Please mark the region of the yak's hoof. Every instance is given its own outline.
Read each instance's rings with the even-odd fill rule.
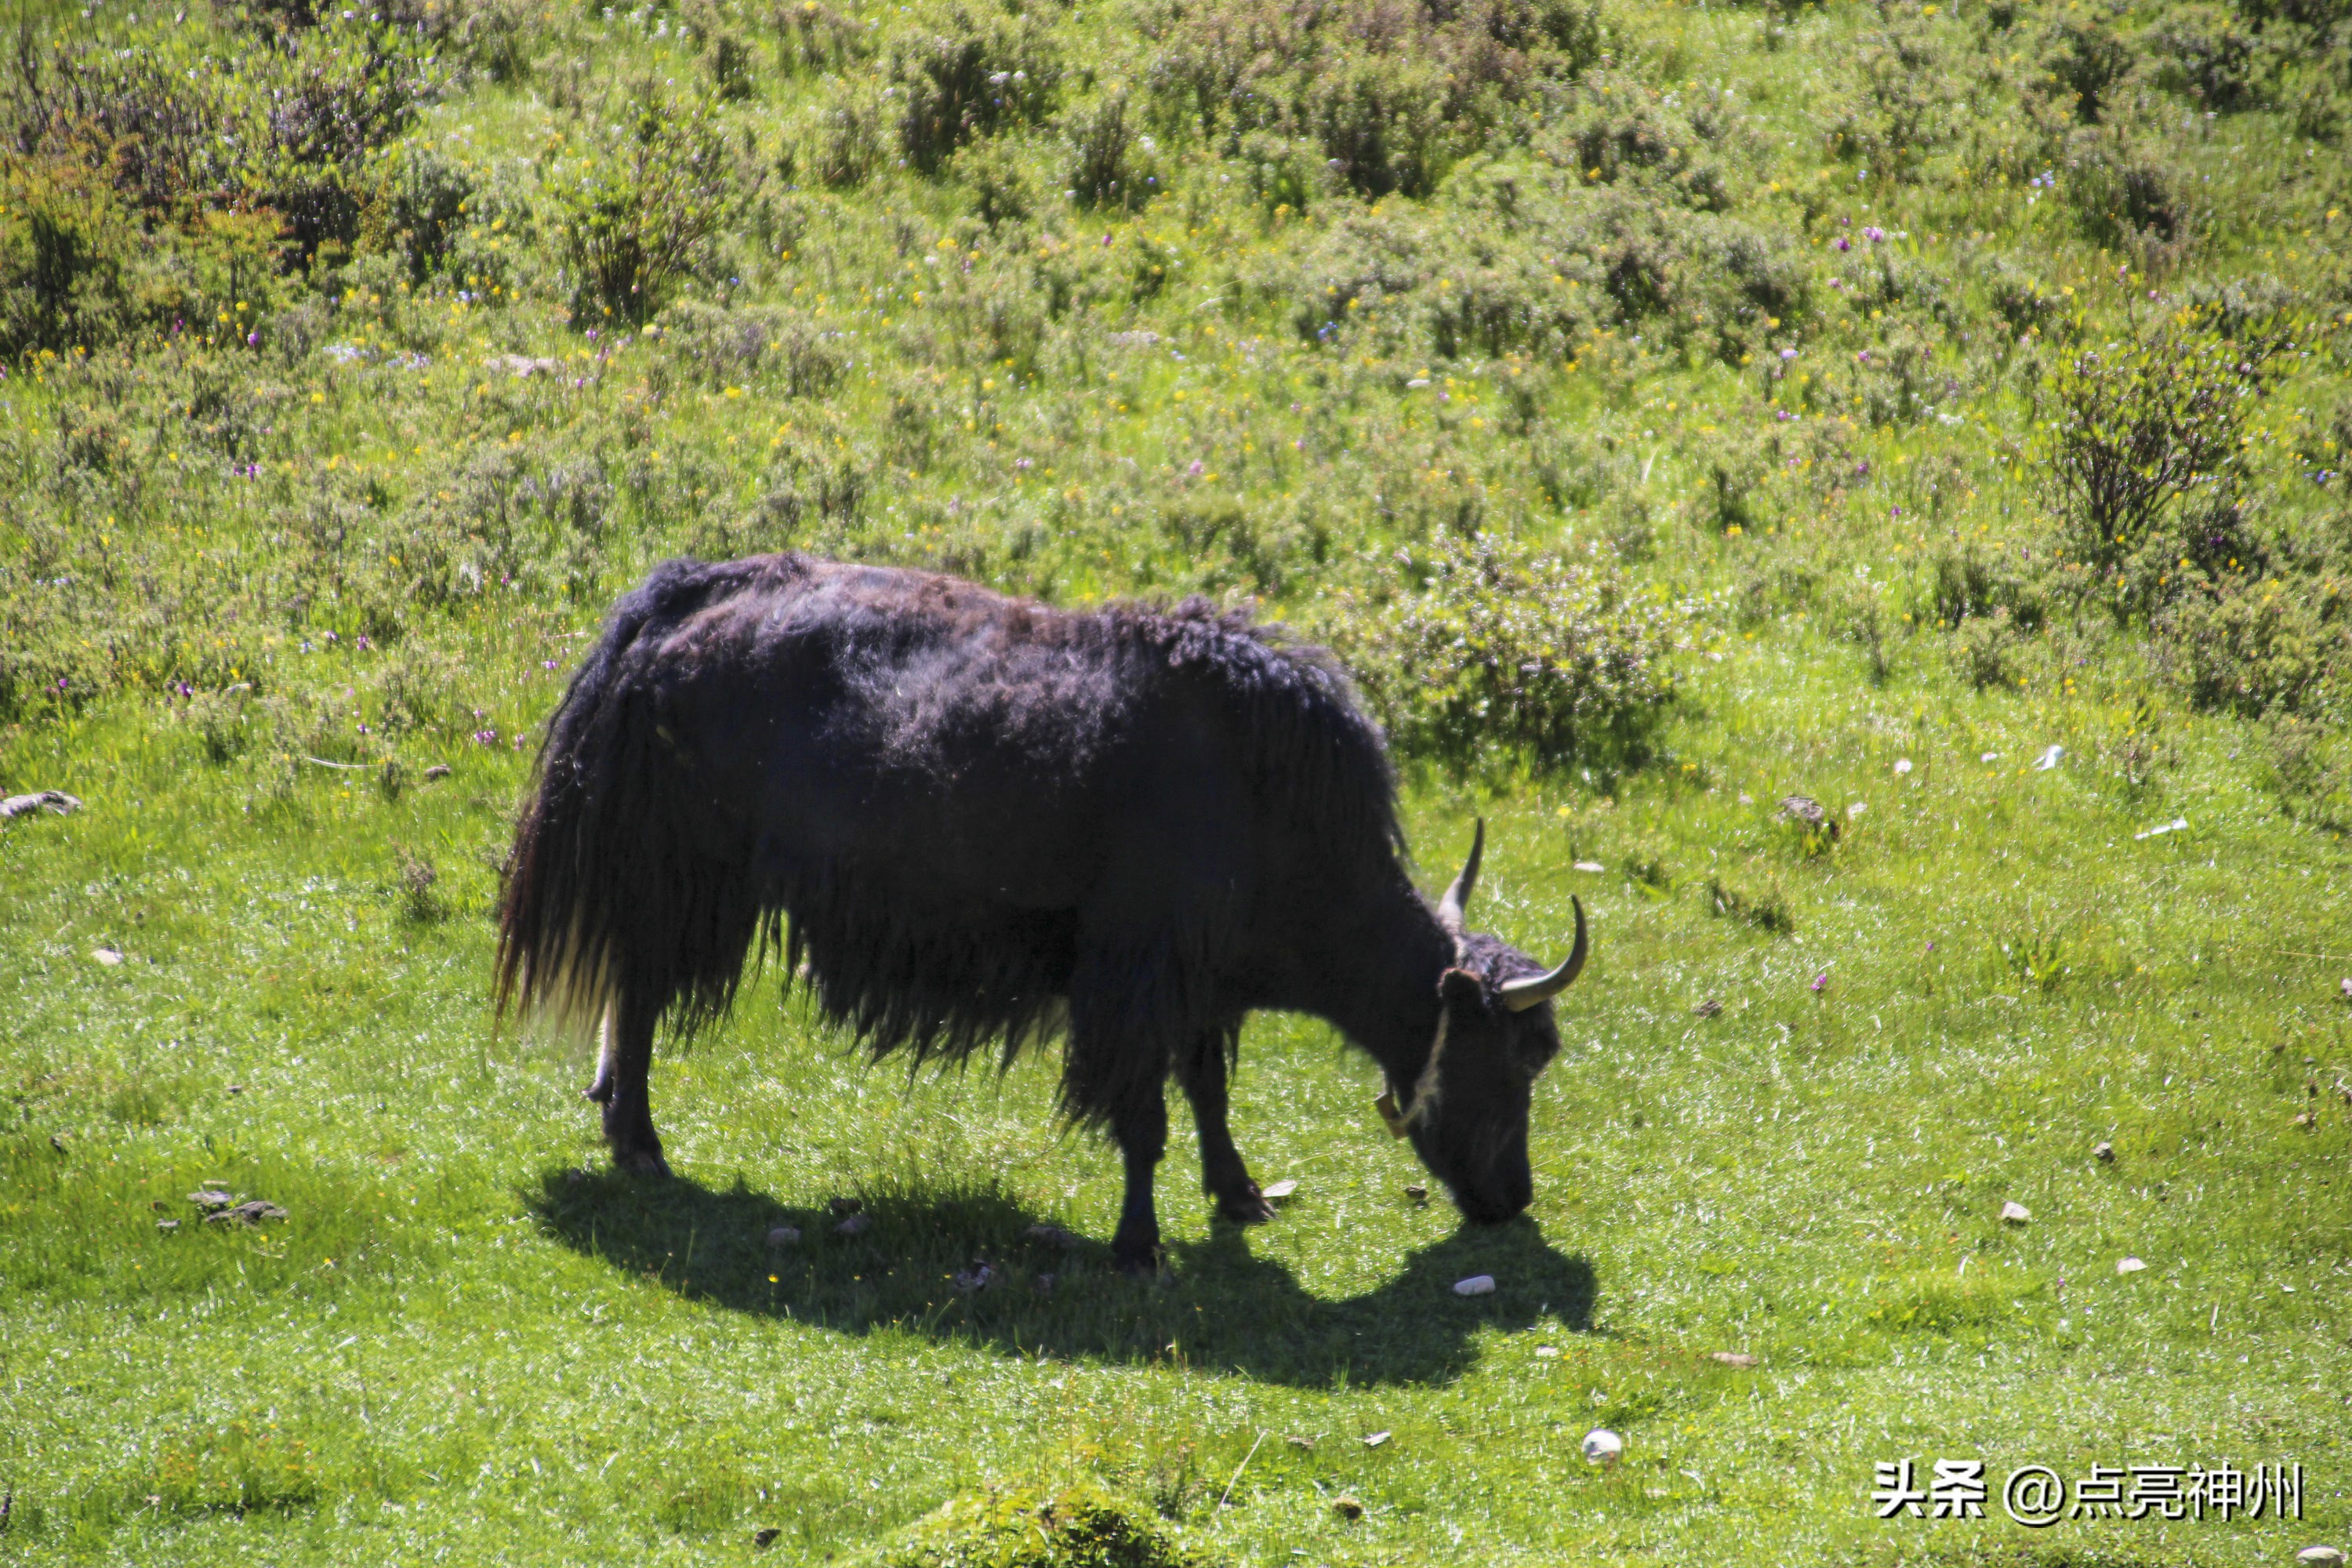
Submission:
[[[1239,1226],[1251,1226],[1270,1222],[1275,1216],[1275,1210],[1255,1182],[1249,1182],[1240,1190],[1219,1196],[1216,1211],[1222,1219]]]
[[[1161,1250],[1157,1245],[1139,1250],[1126,1248],[1114,1243],[1112,1259],[1118,1271],[1131,1279],[1146,1282],[1156,1282],[1162,1277]]]
[[[659,1149],[614,1150],[613,1156],[614,1167],[625,1174],[667,1178],[672,1173]]]

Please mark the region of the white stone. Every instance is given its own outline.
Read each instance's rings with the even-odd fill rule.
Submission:
[[[1294,1180],[1286,1179],[1266,1184],[1261,1188],[1261,1194],[1269,1201],[1277,1201],[1289,1198],[1296,1191],[1298,1184]]]
[[[2118,1275],[2127,1275],[2145,1270],[2148,1266],[2137,1257],[2128,1256],[2120,1259],[2116,1266]]]
[[[1470,1297],[1494,1293],[1496,1283],[1491,1275],[1481,1274],[1472,1276],[1457,1281],[1453,1288],[1457,1296]]]
[[[2030,1222],[2032,1218],[2031,1211],[2024,1205],[2014,1201],[2004,1202],[1999,1216],[2005,1223],[2022,1225]]]
[[[1606,1428],[1595,1428],[1584,1436],[1581,1446],[1582,1453],[1589,1462],[1603,1467],[1613,1466],[1622,1457],[1625,1444],[1620,1436]]]

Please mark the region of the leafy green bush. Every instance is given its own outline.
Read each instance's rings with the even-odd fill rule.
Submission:
[[[1612,574],[1531,552],[1484,533],[1465,542],[1446,537],[1399,553],[1396,566],[1412,587],[1378,605],[1357,605],[1334,633],[1399,750],[1462,774],[1500,756],[1543,769],[1581,761],[1628,766],[1642,760],[1676,689],[1665,667],[1670,655],[1688,643],[1696,615],[1693,606],[1632,595]]]
[[[2046,501],[2056,521],[2053,542],[2074,594],[2106,605],[2119,620],[2141,616],[2186,592],[2190,583],[2257,569],[2254,546],[2244,526],[2247,462],[2242,437],[2252,414],[2283,373],[2292,339],[2284,325],[2249,331],[2233,339],[2215,331],[2213,310],[2185,308],[2126,342],[2083,351],[2059,368],[2049,390],[2055,415],[2042,439]]]
[[[1092,1483],[995,1489],[955,1500],[910,1527],[899,1541],[866,1561],[868,1568],[1192,1568],[1200,1560],[1170,1538],[1148,1505],[1122,1500]]]
[[[1061,74],[1057,57],[1044,28],[1033,18],[985,5],[977,7],[958,3],[936,10],[895,44],[887,66],[891,93],[900,100],[898,140],[910,166],[931,174],[962,144],[1002,128],[1043,120],[1050,110]]]
[[[737,199],[724,147],[708,112],[700,107],[647,100],[638,103],[625,130],[603,132],[586,150],[557,161],[546,173],[554,226],[571,278],[575,314],[643,321],[656,312],[677,284],[710,265],[713,241]]]

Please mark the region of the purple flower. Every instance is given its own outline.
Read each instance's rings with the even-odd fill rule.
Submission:
[[[335,645],[339,640],[339,634],[330,629],[324,635],[323,640],[330,645]]]
[[[557,668],[556,661],[551,659],[542,661],[542,669],[552,670]]]
[[[357,723],[357,732],[362,735],[370,733],[369,726],[363,721]]]
[[[1033,460],[1027,458],[1023,458],[1015,460],[1013,465],[1016,470],[1025,470],[1032,467]]]
[[[1885,231],[1874,226],[1865,226],[1863,232],[1864,237],[1874,244],[1884,241],[1886,237]]]
[[[260,340],[257,331],[249,331],[246,337],[246,342],[248,347],[257,347]]]
[[[1863,363],[1869,363],[1871,359],[1869,350],[1857,351],[1856,358],[1857,362]]]
[[[56,683],[57,689],[61,692],[67,690],[68,684],[68,678],[59,677]]]
[[[1898,504],[1892,507],[1892,516],[1895,519],[1899,519],[1902,515],[1902,509]]]
[[[1827,971],[1823,971],[1817,974],[1811,983],[1810,989],[1817,995],[1824,992],[1828,984],[1829,977]]]
[[[477,745],[488,746],[495,744],[498,739],[497,732],[492,729],[486,729],[474,732],[472,739]]]
[[[1834,248],[1841,252],[1851,251],[1851,241],[1846,237],[1841,235],[1833,242]]]
[[[1798,351],[1792,347],[1785,347],[1780,351],[1780,358],[1784,362],[1794,361],[1798,356]]]
[[[363,634],[357,636],[356,646],[360,650],[366,650],[372,647],[371,640]]]
[[[1203,462],[1197,458],[1191,462],[1186,471],[1189,477],[1200,477],[1205,470]]]

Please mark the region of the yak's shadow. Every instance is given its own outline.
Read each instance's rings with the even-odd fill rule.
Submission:
[[[1206,1243],[1174,1247],[1169,1274],[1154,1285],[1116,1273],[1099,1243],[1030,1234],[1038,1220],[1001,1192],[970,1187],[868,1194],[864,1232],[844,1237],[831,1212],[787,1205],[741,1185],[718,1192],[690,1181],[567,1171],[549,1173],[525,1200],[553,1240],[697,1300],[855,1334],[889,1328],[984,1344],[1008,1353],[1175,1363],[1295,1385],[1447,1383],[1468,1370],[1480,1327],[1587,1329],[1597,1284],[1588,1261],[1553,1250],[1529,1218],[1490,1228],[1469,1226],[1410,1256],[1402,1272],[1365,1295],[1327,1301],[1303,1289],[1287,1268],[1253,1254],[1244,1231],[1220,1225]],[[1452,1286],[1477,1273],[1496,1279],[1494,1293],[1464,1299]],[[799,1241],[771,1246],[770,1233],[787,1225],[801,1231]],[[1315,1223],[1296,1213],[1276,1224]]]

